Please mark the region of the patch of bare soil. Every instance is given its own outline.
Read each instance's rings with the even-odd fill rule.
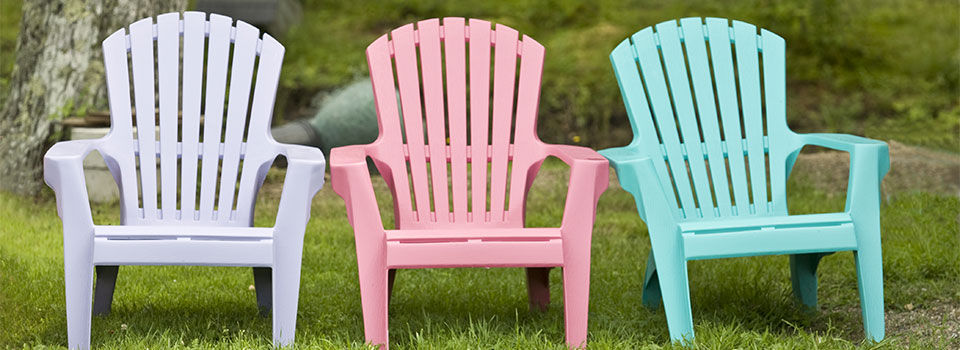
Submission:
[[[895,141],[888,141],[890,152],[890,170],[884,179],[882,186],[883,193],[888,196],[896,193],[921,191],[926,192],[960,195],[960,155],[901,144]],[[803,177],[804,181],[809,181],[817,188],[826,192],[846,191],[849,168],[849,156],[846,152],[826,151],[828,152],[804,153],[799,155],[793,173]]]
[[[945,349],[960,349],[960,305],[948,302],[934,302],[922,308],[913,308],[911,304],[900,310],[890,310],[886,312],[886,327],[888,335],[903,335],[899,344],[909,349],[911,336],[918,336],[926,338],[932,338],[934,343],[945,344]]]

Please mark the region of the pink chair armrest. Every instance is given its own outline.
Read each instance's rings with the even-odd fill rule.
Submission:
[[[331,183],[335,192],[344,199],[349,222],[354,229],[356,235],[367,235],[369,231],[378,232],[380,236],[385,237],[381,218],[366,160],[368,145],[355,145],[335,148],[331,150],[330,162],[331,176]]]

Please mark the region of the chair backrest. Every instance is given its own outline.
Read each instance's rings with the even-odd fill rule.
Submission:
[[[380,133],[371,155],[393,192],[397,225],[401,228],[435,228],[473,226],[522,227],[526,192],[543,159],[539,154],[536,121],[544,53],[544,47],[526,35],[519,41],[517,30],[498,24],[493,30],[489,22],[475,19],[446,18],[426,20],[400,27],[374,41],[366,50],[374,90]]]
[[[738,216],[786,215],[785,180],[793,161],[788,138],[793,134],[787,127],[785,113],[785,44],[782,38],[773,33],[742,22],[716,18],[685,18],[678,21],[670,20],[641,30],[619,44],[610,55],[635,136],[633,143],[654,160],[661,184],[682,220],[699,220]]]
[[[258,189],[278,150],[269,129],[284,48],[269,35],[260,36],[258,29],[246,23],[215,14],[184,12],[159,15],[155,24],[150,17],[129,25],[129,34],[122,28],[103,41],[103,48],[111,117],[111,132],[100,149],[119,186],[123,223],[131,225],[165,224],[247,226],[252,224],[253,206]],[[183,116],[178,124],[178,112]],[[132,124],[135,114],[136,130]]]

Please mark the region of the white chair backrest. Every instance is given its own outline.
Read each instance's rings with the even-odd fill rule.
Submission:
[[[269,130],[284,49],[275,39],[265,33],[261,39],[257,27],[220,15],[186,11],[182,16],[178,13],[170,13],[137,21],[129,26],[129,34],[122,28],[103,41],[103,48],[111,115],[111,132],[100,149],[119,186],[123,223],[130,225],[172,224],[242,226],[251,226],[255,197],[278,150]]]

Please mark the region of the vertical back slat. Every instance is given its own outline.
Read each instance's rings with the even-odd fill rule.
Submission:
[[[763,114],[761,102],[761,93],[757,42],[758,38],[756,27],[740,21],[733,21],[737,62],[737,67],[745,132],[746,136],[748,161],[755,213],[764,214],[768,212],[768,205],[766,185],[766,164],[763,143]]]
[[[639,144],[641,149],[647,151],[647,156],[652,159],[663,188],[671,192],[673,188],[658,139],[650,108],[635,57],[636,51],[629,41],[625,40],[611,52],[611,59],[628,115],[636,137],[633,143]],[[674,210],[679,210],[675,196],[669,195],[667,199]]]
[[[432,181],[433,207],[437,222],[445,223],[449,221],[449,205],[446,156],[446,119],[443,100],[443,79],[440,40],[440,30],[438,18],[418,22],[418,26],[420,57],[423,83],[423,95],[430,155],[430,166]]]
[[[726,19],[716,18],[708,18],[706,22],[709,40],[710,53],[713,64],[713,70],[724,136],[724,143],[726,147],[732,186],[737,209],[735,215],[749,215],[749,199],[742,144],[739,106],[733,65],[730,32],[730,28]]]
[[[204,13],[194,12],[184,12],[183,52],[182,121],[182,145],[181,186],[180,190],[181,202],[181,220],[190,221],[196,220],[195,207],[197,180],[197,172],[199,157],[199,130],[202,89],[205,30],[206,21]]]
[[[767,134],[770,139],[786,136],[790,131],[786,123],[785,60],[785,43],[783,39],[775,34],[766,30],[762,30],[761,34],[763,62],[763,80],[767,127]],[[780,142],[770,142],[770,175],[773,209],[777,214],[787,215],[786,198],[786,159],[792,148]]]
[[[467,191],[467,163],[466,145],[467,141],[466,112],[466,72],[464,20],[460,18],[443,18],[444,49],[447,101],[447,115],[449,127],[451,162],[451,178],[454,220],[456,222],[466,222],[468,202]]]
[[[402,113],[410,166],[410,174],[413,184],[417,214],[417,221],[430,220],[430,200],[425,157],[423,119],[421,108],[419,75],[413,25],[409,24],[392,31],[392,40],[395,53],[396,71],[401,102]]]
[[[514,156],[511,178],[509,210],[507,220],[512,222],[523,223],[523,218],[515,215],[522,215],[526,190],[527,172],[532,162],[537,161],[540,155],[532,154],[521,146],[529,146],[537,141],[536,130],[536,122],[544,57],[544,47],[524,34],[521,44],[520,69],[519,76],[515,122],[514,141],[517,150]]]
[[[179,76],[180,46],[179,13],[167,13],[157,17],[157,26],[158,30],[157,45],[160,133],[161,203],[161,211],[163,220],[175,220],[177,212],[178,176],[177,177],[178,144]]]
[[[516,71],[518,32],[511,28],[497,24],[495,33],[494,64],[493,108],[492,112],[492,136],[490,208],[492,221],[501,221],[505,220],[504,213],[508,158],[513,117],[514,91],[516,80]]]
[[[659,23],[656,27],[660,44],[675,110],[683,140],[683,145],[687,155],[690,173],[694,186],[696,197],[700,211],[699,215],[704,218],[711,218],[715,217],[713,202],[708,175],[707,175],[701,143],[700,132],[693,103],[683,49],[680,40],[680,34],[674,21]]]
[[[489,22],[470,18],[469,23],[470,36],[469,41],[469,55],[470,112],[472,180],[472,210],[474,222],[486,222],[487,194],[487,149],[488,143],[489,109],[490,41],[491,30]]]
[[[252,224],[253,207],[256,193],[270,165],[269,161],[276,156],[276,151],[267,147],[273,137],[269,134],[272,115],[284,52],[283,46],[269,35],[264,34],[258,61],[256,79],[250,110],[250,118],[247,133],[245,161],[243,165],[237,200],[237,209],[238,215],[249,215],[245,217],[238,217],[240,223]]]
[[[720,216],[732,216],[730,193],[726,171],[725,160],[723,155],[718,118],[713,90],[713,85],[704,37],[703,24],[701,18],[685,18],[680,20],[686,51],[701,129],[706,146],[710,173],[714,190],[714,196]]]
[[[226,89],[227,72],[232,26],[232,20],[228,17],[217,15],[210,15],[207,54],[204,113],[203,144],[201,179],[201,191],[199,215],[201,221],[216,221],[213,211],[220,157],[221,133],[224,112],[223,108]]]
[[[127,36],[124,29],[120,29],[104,40],[103,47],[106,81],[108,91],[112,133],[117,142],[111,144],[117,147],[111,150],[111,155],[117,163],[121,174],[114,174],[115,178],[119,178],[119,184],[123,224],[131,224],[139,218],[138,190],[136,175],[136,162],[133,150],[132,119],[127,44]]]
[[[676,123],[659,55],[652,29],[648,28],[634,34],[633,39],[639,59],[642,75],[646,84],[653,111],[664,147],[666,151],[669,165],[684,214],[686,218],[694,218],[698,217],[685,162],[683,156]]]
[[[223,149],[223,156],[219,191],[218,214],[218,222],[224,223],[233,219],[231,216],[234,205],[234,195],[237,184],[238,167],[242,151],[241,147],[245,128],[250,96],[252,77],[256,55],[257,41],[259,30],[245,22],[237,21],[231,70],[225,134]]]
[[[130,25],[130,40],[133,69],[134,91],[140,166],[141,180],[141,190],[144,220],[149,222],[157,219],[157,197],[155,123],[154,46],[152,18],[146,18]]]
[[[387,35],[383,35],[367,47],[367,57],[374,94],[375,105],[377,110],[380,138],[386,146],[378,150],[383,160],[394,161],[390,166],[392,167],[392,174],[394,196],[396,203],[397,222],[404,222],[412,209],[411,197],[403,152],[401,148],[402,139],[399,109],[397,104],[396,87],[393,76],[393,65],[391,59],[391,47]]]

